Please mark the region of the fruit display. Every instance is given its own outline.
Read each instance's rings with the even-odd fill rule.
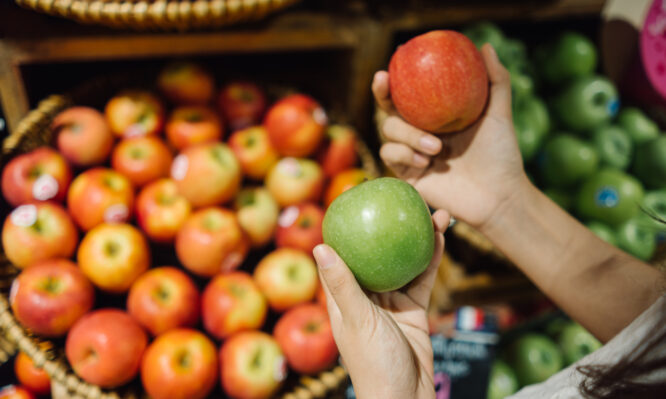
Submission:
[[[311,250],[323,241],[322,224],[326,208],[342,192],[372,177],[359,166],[357,134],[351,127],[331,124],[318,100],[303,94],[288,94],[274,100],[260,86],[250,82],[230,82],[216,95],[213,77],[204,68],[187,62],[167,66],[157,78],[156,89],[164,98],[144,89],[121,90],[102,111],[78,105],[65,110],[53,119],[53,146],[43,146],[13,157],[2,171],[2,191],[9,206],[2,232],[3,247],[9,261],[20,269],[8,296],[15,319],[30,332],[64,346],[67,363],[81,380],[108,390],[140,385],[152,398],[267,398],[292,386],[300,374],[314,375],[332,367],[339,360]],[[15,365],[22,385],[44,390],[45,383],[22,355]]]

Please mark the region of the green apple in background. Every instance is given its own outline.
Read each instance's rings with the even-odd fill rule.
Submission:
[[[586,131],[607,123],[615,116],[619,107],[618,93],[612,82],[603,76],[586,76],[577,79],[568,84],[564,89],[554,100],[553,109],[558,119],[565,128],[580,132]]]
[[[610,244],[615,246],[617,245],[617,241],[615,237],[615,233],[613,229],[607,225],[603,223],[596,221],[589,221],[586,225],[593,233],[603,240]]]
[[[666,189],[650,191],[645,194],[641,208],[642,208],[642,212],[639,213],[639,218],[642,224],[654,231],[657,236],[657,241],[666,241]]]
[[[633,172],[647,187],[657,189],[662,188],[666,188],[666,135],[661,133],[658,137],[643,143],[637,147],[633,167]]]
[[[524,63],[528,60],[527,54],[527,50],[525,45],[522,41],[515,39],[509,38],[505,38],[497,50],[498,56],[503,65],[508,67],[517,63]]]
[[[514,115],[519,114],[525,115],[526,118],[530,119],[539,133],[543,135],[547,134],[550,130],[551,124],[550,116],[546,104],[539,97],[533,96],[527,96],[513,103],[513,111]]]
[[[576,362],[584,357],[600,348],[602,346],[601,342],[579,324],[575,322],[571,321],[562,329],[557,339],[557,342],[562,352],[564,360],[564,365],[568,366]]]
[[[487,21],[483,21],[470,25],[461,32],[470,39],[476,46],[479,50],[485,43],[490,43],[497,52],[502,47],[505,39],[504,35],[500,29],[493,23]]]
[[[523,386],[541,382],[544,381],[561,369],[563,365],[562,355],[559,349],[555,343],[545,335],[534,333],[527,333],[519,338],[510,345],[508,352],[508,356],[509,364],[515,372],[519,382]]]
[[[498,359],[492,363],[489,379],[489,382],[487,394],[487,399],[502,399],[515,393],[519,387],[516,376],[512,369],[504,362]]]
[[[376,179],[362,183],[338,196],[328,208],[324,218],[322,230],[324,242],[332,247],[346,263],[364,288],[378,292],[396,290],[408,283],[426,269],[433,255],[434,247],[434,230],[429,209],[419,194],[411,185],[398,179],[385,177]]]
[[[576,209],[579,215],[586,219],[596,220],[612,226],[617,226],[637,215],[644,196],[644,190],[642,184],[634,177],[616,169],[603,168],[584,181],[578,193]]]
[[[638,145],[656,138],[659,134],[659,129],[657,124],[646,116],[643,111],[635,107],[625,107],[618,113],[617,123],[625,129],[625,130],[630,136],[633,142]]]
[[[526,163],[531,160],[541,147],[543,141],[545,137],[545,133],[540,132],[538,125],[539,122],[525,114],[521,113],[515,113],[513,117],[514,127],[519,147],[523,159]]]
[[[564,32],[553,41],[537,48],[535,52],[535,57],[538,69],[541,73],[544,80],[552,86],[558,85],[574,79],[592,74],[596,70],[597,62],[597,51],[595,46],[587,37],[575,32]]]
[[[597,170],[599,162],[599,157],[594,147],[589,143],[579,138],[567,133],[561,133],[556,135],[545,144],[543,153],[539,160],[539,164],[542,176],[544,181],[548,187],[569,187],[581,181],[591,175]]]
[[[656,232],[640,220],[639,216],[623,222],[616,230],[617,246],[628,253],[642,260],[647,261],[651,259],[656,249]]]
[[[512,101],[520,101],[523,97],[532,96],[535,90],[535,85],[534,80],[531,75],[520,66],[518,65],[512,65],[507,68],[510,74],[510,81],[512,93]]]
[[[543,331],[553,340],[557,338],[561,332],[569,323],[570,319],[560,316],[558,316],[552,320],[547,323]]]
[[[592,141],[599,155],[602,166],[606,166],[623,170],[627,169],[631,161],[633,153],[633,144],[631,139],[624,129],[617,125],[604,125],[593,130],[592,137]]]
[[[567,211],[571,209],[573,205],[573,199],[569,192],[565,190],[551,187],[546,189],[542,192],[547,196],[554,202],[562,208]]]

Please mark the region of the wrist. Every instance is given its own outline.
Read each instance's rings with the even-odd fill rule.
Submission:
[[[491,241],[495,241],[494,237],[507,233],[507,229],[512,225],[512,221],[521,216],[532,201],[533,195],[538,190],[524,174],[508,194],[498,202],[488,218],[476,228]]]

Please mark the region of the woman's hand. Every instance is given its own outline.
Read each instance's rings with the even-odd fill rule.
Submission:
[[[404,121],[396,112],[390,99],[388,73],[384,71],[377,72],[374,78],[372,89],[378,104],[388,115],[382,125],[383,135],[389,141],[382,146],[380,154],[385,163],[399,177],[412,184],[433,208],[449,210],[452,216],[460,219],[477,228],[482,228],[491,218],[500,213],[502,205],[523,189],[527,181],[513,128],[512,118],[510,76],[507,70],[501,65],[493,48],[487,44],[481,49],[491,83],[488,107],[478,121],[466,130],[456,133],[436,136],[420,130]]]
[[[334,337],[351,378],[358,399],[425,398],[434,398],[433,367],[433,353],[428,331],[426,310],[444,245],[443,232],[449,224],[449,214],[444,211],[438,211],[432,216],[436,232],[434,256],[427,270],[408,285],[399,290],[383,293],[367,293],[360,287],[351,271],[333,249],[323,244],[316,247],[314,253],[318,266],[325,294]]]

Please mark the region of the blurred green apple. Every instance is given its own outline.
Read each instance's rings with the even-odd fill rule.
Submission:
[[[562,352],[564,360],[564,366],[568,366],[576,362],[584,357],[600,348],[602,346],[601,342],[578,323],[571,321],[563,328],[558,337],[557,342]]]
[[[601,165],[624,170],[629,166],[633,153],[633,144],[631,139],[624,129],[617,125],[605,125],[594,129],[592,136],[592,142],[596,149],[600,157]]]
[[[624,128],[631,138],[634,143],[638,145],[656,138],[659,134],[659,129],[656,123],[647,117],[643,112],[643,111],[635,107],[624,107],[618,115],[617,123]]]
[[[553,109],[558,119],[565,128],[580,132],[588,130],[609,122],[616,114],[619,107],[619,100],[618,93],[612,82],[605,77],[599,76],[585,76],[572,81],[554,100]]]
[[[589,143],[579,138],[567,133],[561,133],[556,135],[545,144],[543,153],[539,161],[542,178],[548,187],[570,187],[590,176],[597,170],[599,162],[599,157],[594,147]]]
[[[534,333],[527,333],[519,338],[510,345],[508,352],[509,364],[515,372],[521,386],[530,385],[544,381],[561,369],[563,365],[562,355],[557,345],[545,335]]]
[[[470,25],[461,32],[470,39],[479,49],[486,43],[490,43],[497,52],[501,48],[502,48],[504,40],[504,36],[501,30],[493,23],[487,21],[483,21]]]
[[[633,170],[635,176],[639,178],[647,187],[657,189],[662,188],[666,188],[666,135],[661,134],[657,137],[645,142],[638,146],[634,159]]]
[[[489,382],[487,394],[487,399],[502,399],[515,393],[519,387],[516,375],[510,367],[506,363],[501,360],[497,359],[492,364],[489,378]]]
[[[592,74],[596,70],[597,62],[597,51],[595,45],[585,36],[575,32],[563,32],[554,41],[538,47],[535,56],[538,68],[546,82],[554,86],[582,77]]]
[[[642,184],[634,177],[616,169],[604,168],[588,178],[579,189],[577,200],[577,213],[584,218],[596,220],[612,226],[617,226],[637,215],[639,211],[639,204],[643,201],[644,191]]]
[[[619,226],[616,231],[616,235],[618,247],[630,254],[644,261],[650,261],[656,250],[656,233],[639,218],[635,217],[626,221]]]

